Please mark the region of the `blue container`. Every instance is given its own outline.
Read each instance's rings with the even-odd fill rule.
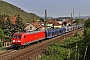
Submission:
[[[66,31],[66,28],[62,28],[63,32],[64,35]]]
[[[52,38],[52,31],[53,30],[50,29],[46,30],[46,38]]]
[[[59,28],[59,35],[63,34],[63,28]]]
[[[54,30],[55,36],[58,36],[58,28],[57,28],[55,29]]]

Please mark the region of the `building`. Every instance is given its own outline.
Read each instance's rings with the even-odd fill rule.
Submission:
[[[36,23],[27,23],[25,29],[27,31],[40,30],[44,30],[44,28],[41,24],[34,22]]]
[[[51,28],[49,27],[54,28],[61,28],[62,26],[62,24],[61,24],[57,21],[53,19],[52,20],[48,20],[47,25],[48,28]]]

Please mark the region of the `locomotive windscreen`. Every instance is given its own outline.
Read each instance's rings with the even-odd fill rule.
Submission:
[[[14,36],[12,37],[14,38],[21,38],[21,35],[16,35]]]

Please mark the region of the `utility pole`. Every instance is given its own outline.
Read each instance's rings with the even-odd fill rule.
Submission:
[[[45,18],[44,22],[45,30],[47,29],[47,24],[46,26],[47,20],[47,11],[45,9]]]
[[[72,25],[74,17],[74,8],[73,6],[73,10],[71,14],[71,25]]]
[[[79,60],[79,48],[78,50],[78,60]]]
[[[70,48],[68,52],[67,60],[70,60]]]
[[[77,53],[77,42],[76,44],[75,55],[75,60],[76,60],[76,59],[77,55],[76,57]]]
[[[80,25],[82,23],[81,14],[79,13]]]
[[[87,50],[88,46],[87,46],[85,51],[84,58],[83,60],[85,60]]]
[[[74,7],[73,9],[73,19],[74,17]]]
[[[79,20],[81,17],[80,12],[79,14]]]
[[[72,12],[71,15],[71,26],[73,22]]]
[[[72,17],[72,12],[71,14],[71,19]]]

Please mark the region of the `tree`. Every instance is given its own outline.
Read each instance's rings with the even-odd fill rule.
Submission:
[[[1,14],[0,16],[0,28],[2,28],[4,24],[3,16]]]
[[[64,26],[67,26],[67,24],[68,23],[64,22]]]
[[[24,26],[22,19],[18,14],[18,16],[15,23],[15,32],[23,32],[25,27]]]
[[[85,25],[84,31],[84,35],[87,39],[88,36],[89,39],[90,33],[90,18],[86,21],[85,22],[84,27]]]
[[[10,38],[11,37],[13,33],[12,32],[12,23],[9,17],[8,17],[5,23],[4,24],[3,28],[5,35],[5,37],[9,37]]]
[[[4,34],[3,30],[0,28],[0,37],[1,41],[3,41],[5,37]]]
[[[90,17],[86,22],[85,20],[84,27],[84,41],[85,39],[84,45],[88,46],[87,50],[88,49],[87,51],[86,60],[90,60],[89,55],[90,57]]]
[[[80,24],[81,23],[81,19],[77,18],[76,19],[76,24]]]
[[[0,28],[0,47],[3,46],[4,38],[5,38],[3,30]]]
[[[40,18],[40,21],[44,22],[44,19],[42,18]]]

